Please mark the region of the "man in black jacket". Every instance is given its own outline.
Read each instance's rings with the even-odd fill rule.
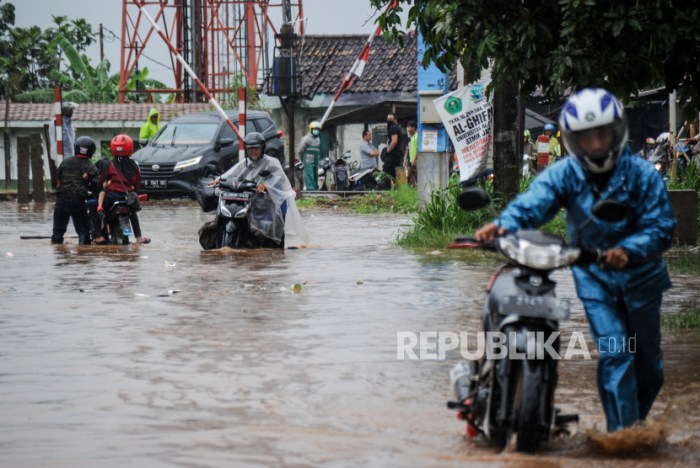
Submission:
[[[387,140],[386,157],[382,170],[393,178],[396,178],[396,169],[400,167],[402,168],[402,161],[404,154],[401,143],[402,137],[401,127],[397,124],[395,114],[390,112],[387,117]]]
[[[52,244],[62,244],[64,235],[70,218],[72,218],[75,229],[78,235],[80,244],[90,244],[90,233],[89,220],[86,205],[86,201],[88,194],[88,183],[91,177],[98,175],[98,171],[90,160],[96,149],[96,143],[89,137],[79,137],[74,144],[75,156],[65,158],[58,168],[58,179],[59,183],[56,195],[56,201],[54,213],[53,232],[51,239]]]

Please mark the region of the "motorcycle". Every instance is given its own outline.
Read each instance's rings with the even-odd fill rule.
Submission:
[[[210,186],[209,182],[213,177],[204,177],[200,182],[195,194],[203,212],[217,211],[217,216],[199,229],[199,242],[203,249],[208,250],[226,247],[237,248],[284,248],[284,219],[277,211],[268,193],[257,193],[257,183],[251,180],[231,181],[221,178],[219,187]],[[259,175],[264,178],[270,176],[269,171],[261,171]]]
[[[523,230],[498,236],[493,243],[484,243],[472,238],[457,238],[450,248],[479,248],[498,252],[507,259],[507,263],[497,271],[489,285],[482,315],[484,332],[496,332],[505,339],[505,343],[485,340],[486,348],[483,359],[458,363],[452,370],[450,377],[457,401],[448,401],[447,408],[457,410],[459,418],[466,421],[468,438],[481,434],[498,447],[503,448],[515,437],[517,451],[534,453],[540,443],[548,440],[554,431],[564,431],[567,424],[578,421],[578,415],[563,415],[554,406],[554,398],[557,381],[557,359],[547,351],[545,343],[553,343],[551,348],[559,352],[559,324],[570,316],[568,300],[557,298],[555,293],[556,283],[549,276],[554,271],[575,264],[588,264],[601,260],[601,252],[582,249],[574,245],[567,245],[561,237],[532,230]],[[593,209],[594,216],[604,221],[617,221],[625,216],[626,206],[618,202],[607,200],[596,203]],[[469,211],[485,207],[491,200],[484,190],[470,188],[461,194],[459,200],[461,208]]]
[[[294,180],[295,178],[294,188],[298,190],[302,190],[304,186],[304,167],[302,162],[298,158],[294,158]],[[284,168],[285,174],[289,175],[289,168],[290,168],[289,164],[285,164]]]
[[[88,200],[88,208],[91,219],[97,219],[97,222],[91,222],[93,232],[91,234],[93,239],[102,236],[105,240],[104,244],[121,245],[127,245],[131,243],[130,237],[134,235],[130,219],[136,208],[126,200],[115,201],[107,212],[100,213],[96,213],[97,203],[96,197]],[[148,194],[141,194],[136,196],[140,202],[148,200]]]
[[[347,161],[351,156],[351,151],[347,150],[343,155],[334,161],[332,168],[334,175],[335,184],[334,185],[334,190],[339,191],[346,191],[351,190],[350,169]]]

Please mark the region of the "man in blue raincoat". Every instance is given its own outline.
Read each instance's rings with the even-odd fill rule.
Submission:
[[[578,295],[583,303],[599,353],[597,381],[599,394],[607,420],[608,431],[616,431],[645,419],[663,383],[663,364],[660,346],[660,310],[662,294],[671,285],[662,254],[671,244],[675,221],[663,181],[652,165],[634,156],[627,144],[628,130],[623,105],[605,89],[583,89],[569,98],[560,115],[559,123],[566,148],[575,157],[567,158],[548,168],[534,180],[528,191],[518,196],[495,221],[480,228],[475,235],[478,240],[491,240],[499,233],[537,227],[552,219],[561,208],[567,209],[568,237],[585,249],[599,249],[605,254],[600,264],[572,267]],[[615,223],[592,219],[592,207],[597,201],[607,199],[623,202],[629,209],[626,218]]]

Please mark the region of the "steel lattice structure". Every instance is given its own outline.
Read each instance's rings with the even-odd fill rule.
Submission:
[[[304,29],[302,0],[279,0],[275,3],[268,0],[149,0],[123,0],[122,18],[119,103],[125,101],[129,79],[138,66],[138,61],[154,42],[162,41],[152,25],[145,19],[138,3],[142,5],[215,98],[219,99],[225,95],[235,93],[234,88],[243,84],[257,85],[262,73],[269,71],[271,51],[280,26],[284,22],[292,22],[295,32],[303,36]],[[201,96],[192,84],[174,53],[170,52],[169,63],[173,71],[175,87],[164,89],[148,89],[147,98],[153,93],[175,94],[177,102],[188,102],[201,100]]]

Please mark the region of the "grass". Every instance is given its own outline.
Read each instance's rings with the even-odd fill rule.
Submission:
[[[398,213],[402,214],[415,213],[418,208],[418,194],[416,188],[405,185],[397,190],[372,192],[366,195],[343,198],[307,197],[297,200],[297,206],[301,208],[313,208],[336,207],[342,208],[358,214],[385,213]]]
[[[661,322],[662,328],[668,331],[695,330],[700,329],[700,307],[697,303],[693,303],[690,307],[677,313],[664,315],[661,316]]]

